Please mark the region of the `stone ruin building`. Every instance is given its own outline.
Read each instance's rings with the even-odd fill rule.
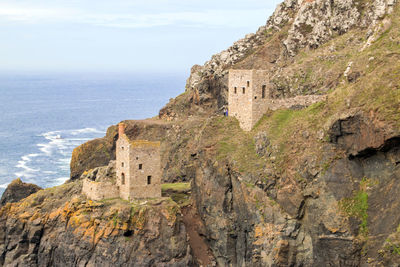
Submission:
[[[228,114],[238,119],[241,128],[246,131],[250,131],[254,126],[268,110],[276,110],[282,108],[290,108],[300,106],[305,107],[317,102],[324,100],[326,96],[318,95],[302,95],[289,98],[283,98],[279,99],[271,97],[269,79],[269,71],[263,70],[240,70],[232,69],[229,71],[228,100]]]
[[[119,124],[119,137],[116,143],[116,151],[115,174],[110,178],[99,177],[94,179],[84,179],[82,192],[88,197],[94,200],[98,200],[118,197],[130,201],[134,199],[151,198],[161,197],[161,171],[160,148],[160,142],[154,142],[142,140],[131,140],[126,136],[124,131],[125,125],[122,123]]]

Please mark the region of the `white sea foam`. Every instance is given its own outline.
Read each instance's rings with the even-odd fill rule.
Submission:
[[[3,183],[5,184],[0,184],[0,188],[6,189],[9,183]]]
[[[55,181],[57,181],[57,184],[61,184],[66,182],[64,181],[66,181],[70,178],[68,177],[58,177],[60,178],[56,178]]]
[[[25,174],[24,176],[26,176],[26,174],[29,174],[32,172],[38,172],[40,169],[29,167],[27,164],[33,160],[31,159],[40,155],[38,154],[30,154],[22,156],[20,161],[18,161],[17,165],[14,167],[20,168],[24,170],[23,174]]]
[[[41,151],[45,154],[49,156],[52,154],[52,146],[49,144],[37,144],[37,147],[38,145],[40,151]]]
[[[37,176],[33,174],[28,172],[16,172],[14,173],[16,177],[20,178],[22,177],[28,179],[30,179],[35,177]]]
[[[45,186],[52,186],[61,184],[69,179],[70,163],[72,150],[76,147],[87,141],[99,136],[105,132],[94,128],[82,128],[84,129],[51,131],[38,135],[44,139],[36,145],[38,152],[22,156],[16,167],[20,169],[14,174],[17,176],[34,183],[41,184]]]
[[[83,134],[90,133],[104,133],[104,131],[101,131],[94,128],[86,128],[82,129],[72,130],[71,133],[73,135]]]

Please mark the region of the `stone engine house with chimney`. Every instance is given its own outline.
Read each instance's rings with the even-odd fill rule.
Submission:
[[[228,98],[228,114],[238,119],[241,128],[246,131],[250,131],[254,126],[268,110],[276,110],[282,108],[305,107],[317,102],[324,100],[327,96],[319,95],[301,95],[289,98],[272,98],[270,90],[271,86],[269,82],[269,71],[263,70],[254,70],[256,69],[246,70],[232,69],[229,71]]]
[[[140,140],[135,140],[131,141],[124,133],[124,125],[119,123],[119,138],[116,143],[116,165],[117,185],[119,188],[121,198],[128,200],[139,198],[150,198],[161,197],[161,171],[160,148],[160,142],[155,142]]]
[[[160,147],[160,142],[154,142],[143,140],[130,140],[126,135],[124,131],[125,125],[121,122],[119,125],[119,137],[116,143],[116,159],[115,166],[116,179],[105,181],[93,181],[86,178],[83,182],[83,187],[82,192],[90,198],[96,200],[107,198],[114,198],[118,197],[130,201],[135,199],[152,198],[156,198],[161,197],[161,170]]]

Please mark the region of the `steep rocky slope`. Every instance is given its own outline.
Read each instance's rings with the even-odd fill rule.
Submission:
[[[113,199],[97,202],[86,200],[81,194],[82,181],[77,181],[54,188],[42,190],[15,204],[7,204],[0,212],[0,247],[2,252],[0,262],[2,266],[151,266],[188,266],[191,262],[185,228],[182,222],[179,206],[169,198],[130,203],[117,199]]]
[[[198,227],[190,227],[191,220],[180,220],[179,211],[172,227],[182,229],[165,238],[155,234],[151,240],[133,230],[131,238],[143,246],[165,249],[166,260],[151,254],[132,254],[145,265],[168,263],[178,265],[205,255],[221,266],[398,266],[400,262],[400,81],[400,7],[392,0],[367,1],[337,0],[285,0],[277,9],[266,25],[214,57],[203,66],[194,66],[184,94],[174,99],[160,111],[159,118],[142,121],[124,121],[127,125],[126,133],[133,139],[161,140],[162,144],[163,181],[191,181],[192,196],[190,210],[184,210],[183,214],[192,214]],[[328,96],[326,100],[301,110],[280,110],[268,112],[250,132],[243,132],[235,118],[221,116],[219,111],[227,102],[227,72],[229,68],[256,68],[269,70],[273,98],[322,93]],[[59,188],[75,188],[73,192],[78,193],[80,175],[86,170],[105,165],[115,157],[114,144],[117,134],[113,125],[105,137],[82,145],[74,151],[71,163],[71,178],[76,181]],[[72,199],[69,193],[60,202],[56,202],[48,189],[39,192],[16,204],[9,204],[2,209],[0,219],[7,222],[2,231],[24,245],[32,230],[15,230],[12,225],[21,225],[25,229],[35,226],[33,221],[22,221],[28,201],[42,196],[45,203],[49,199],[56,211],[73,202],[81,209],[90,204],[80,196]],[[8,238],[1,238],[8,245],[3,245],[3,258],[6,263],[13,257],[22,259],[28,250],[20,251]],[[84,246],[72,252],[72,244],[68,249],[72,258],[93,263],[99,253],[96,249],[89,253],[91,261],[75,256],[89,249]],[[125,229],[120,229],[117,236],[119,243],[107,235],[102,237],[103,247],[119,248]],[[202,254],[195,250],[196,246],[190,242],[183,242],[187,229],[199,232],[188,234],[193,239],[200,239]],[[67,242],[62,235],[56,235],[53,244]],[[106,225],[110,218],[102,214],[99,225]],[[177,238],[175,243],[178,253],[167,250]],[[32,249],[30,255],[37,255],[39,250]],[[90,229],[84,223],[78,229]],[[161,207],[175,204],[166,201]],[[104,262],[120,263],[107,258]],[[109,208],[98,208],[106,214]],[[150,204],[150,210],[160,208]],[[168,215],[159,220],[166,222]],[[149,218],[162,216],[149,214]],[[48,231],[41,239],[48,238]],[[40,227],[47,224],[38,221]]]

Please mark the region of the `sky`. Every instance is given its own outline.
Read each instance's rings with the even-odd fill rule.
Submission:
[[[0,71],[48,71],[71,72],[136,72],[141,71],[166,72],[189,71],[193,64],[203,64],[214,54],[226,49],[235,41],[256,30],[265,23],[274,10],[279,0],[132,0],[0,0]]]

